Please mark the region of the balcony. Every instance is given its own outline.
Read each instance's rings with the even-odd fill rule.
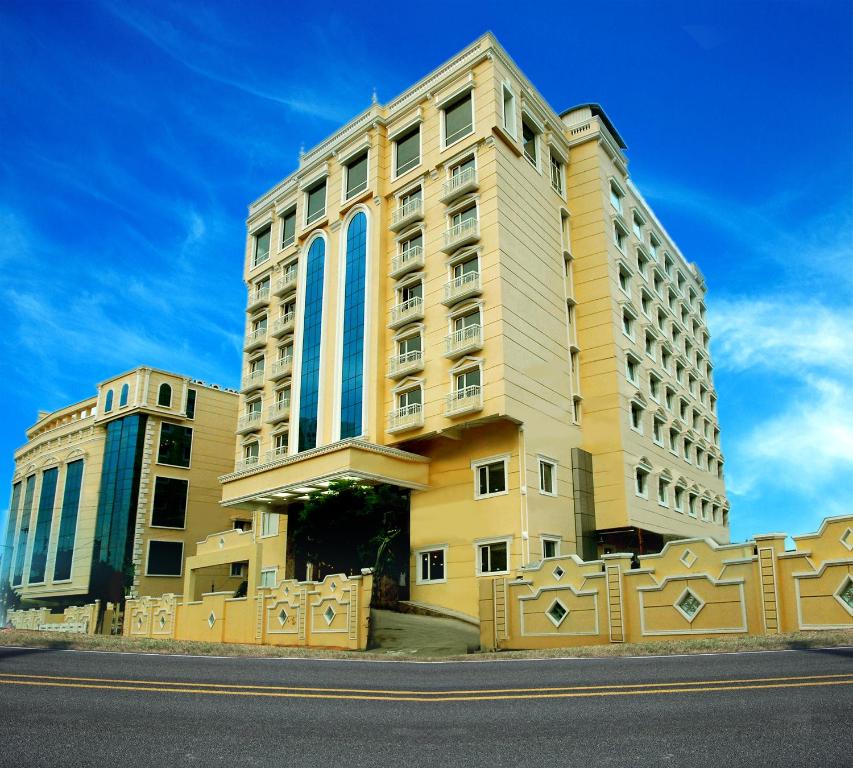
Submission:
[[[481,284],[479,272],[470,272],[462,274],[444,285],[444,295],[442,300],[442,304],[449,305],[481,293]]]
[[[247,334],[244,346],[244,350],[248,352],[249,351],[265,346],[267,338],[267,328],[265,326],[251,331]]]
[[[262,388],[264,383],[264,369],[252,371],[243,376],[241,384],[241,393],[247,393]]]
[[[443,252],[448,253],[462,246],[475,242],[480,239],[479,226],[479,221],[475,218],[465,220],[445,231],[444,238]]]
[[[268,303],[270,294],[269,286],[268,285],[249,292],[247,307],[247,311],[252,311],[257,308]]]
[[[271,332],[274,337],[280,337],[292,332],[294,330],[295,320],[295,312],[289,312],[279,316],[274,319]]]
[[[290,403],[289,399],[284,401],[277,402],[268,407],[267,417],[266,419],[267,423],[276,423],[288,419],[290,414]]]
[[[415,350],[399,355],[394,355],[389,358],[388,374],[390,378],[398,379],[415,372],[423,370],[424,366],[423,353],[419,350]]]
[[[482,390],[480,385],[472,385],[453,392],[447,396],[445,416],[453,417],[481,410],[483,406],[482,397]]]
[[[274,292],[277,297],[285,294],[296,288],[297,276],[297,269],[294,267],[287,270],[276,280],[275,285]]]
[[[265,453],[265,463],[270,463],[287,456],[288,454],[288,445],[279,446]]]
[[[453,176],[442,185],[442,192],[439,199],[444,203],[448,203],[465,194],[474,191],[478,188],[477,170],[473,168],[469,168]]]
[[[388,432],[393,433],[423,427],[423,411],[421,403],[415,403],[397,409],[389,413]]]
[[[423,246],[413,246],[393,258],[391,266],[390,277],[397,278],[402,276],[412,270],[423,268],[424,264]]]
[[[423,299],[420,297],[415,297],[392,307],[390,324],[389,325],[392,329],[397,328],[411,322],[423,319],[424,315],[423,304]]]
[[[235,471],[241,471],[256,468],[259,464],[259,460],[258,456],[247,456],[237,462],[235,469]]]
[[[277,380],[285,377],[291,375],[293,363],[292,362],[292,357],[286,357],[284,358],[280,358],[272,362],[270,371],[272,380]]]
[[[237,434],[245,434],[260,429],[261,423],[261,411],[257,410],[245,414],[238,419],[237,430]]]
[[[458,330],[445,338],[445,356],[449,358],[456,358],[468,353],[482,349],[483,343],[482,327],[479,325],[472,325]]]
[[[390,228],[396,232],[417,221],[423,219],[423,200],[420,198],[414,198],[405,204],[397,207],[392,214]]]

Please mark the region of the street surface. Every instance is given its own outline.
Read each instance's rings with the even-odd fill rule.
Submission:
[[[424,663],[191,657],[0,648],[0,766],[176,766],[180,765],[273,766],[632,766],[814,766],[822,768],[853,767],[853,649],[821,650],[675,657]]]

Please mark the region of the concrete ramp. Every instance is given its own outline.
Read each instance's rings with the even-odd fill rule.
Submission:
[[[386,610],[372,609],[371,614],[371,650],[390,655],[409,655],[427,657],[436,657],[462,655],[479,650],[480,641],[478,628],[467,622],[451,618],[443,618],[395,612]]]

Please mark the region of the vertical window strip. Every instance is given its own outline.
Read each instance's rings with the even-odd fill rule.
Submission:
[[[16,530],[22,483],[18,482],[13,484],[9,515],[5,540],[5,546],[4,550],[0,555],[3,565],[0,574],[0,588],[7,583],[10,574],[14,543],[14,539]]]
[[[343,328],[343,347],[341,377],[341,401],[340,434],[341,439],[358,436],[362,433],[363,367],[365,316],[365,294],[367,218],[365,213],[359,212],[350,222],[347,233],[346,268]]]
[[[29,583],[39,583],[45,580],[47,553],[53,515],[58,473],[58,467],[45,470],[42,474],[42,481],[34,539],[33,549],[29,574]]]
[[[35,475],[31,475],[26,480],[23,508],[22,512],[20,529],[18,537],[15,564],[12,582],[13,586],[22,584],[26,552],[29,535],[29,530],[36,479]]]
[[[310,248],[307,259],[305,297],[303,321],[303,338],[300,385],[298,452],[317,447],[317,429],[320,363],[320,347],[322,326],[323,290],[325,263],[325,241],[321,238],[317,238]]]
[[[55,560],[53,577],[54,581],[61,581],[71,578],[71,574],[82,481],[84,464],[84,460],[77,460],[67,465]]]

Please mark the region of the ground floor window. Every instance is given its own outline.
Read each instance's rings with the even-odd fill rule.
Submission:
[[[556,538],[548,538],[542,537],[542,546],[543,558],[551,558],[559,556],[559,546],[560,540]]]
[[[442,582],[446,580],[445,568],[446,556],[446,547],[427,550],[422,550],[418,552],[418,583]]]
[[[270,569],[263,569],[261,570],[259,587],[263,588],[274,588],[276,584],[276,577],[277,569],[272,568]]]
[[[493,573],[500,573],[508,571],[508,541],[501,541],[482,543],[477,546],[478,554],[478,573],[482,574]]]

